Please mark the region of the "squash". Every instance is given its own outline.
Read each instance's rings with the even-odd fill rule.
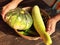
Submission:
[[[32,25],[33,21],[31,16],[28,11],[24,10],[21,8],[17,8],[12,10],[11,10],[6,14],[5,18],[5,22],[11,27],[16,30],[25,30],[29,29]]]

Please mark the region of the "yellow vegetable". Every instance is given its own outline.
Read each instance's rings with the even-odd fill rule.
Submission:
[[[41,36],[43,40],[46,45],[51,45],[52,43],[51,37],[50,36],[46,31],[46,29],[41,15],[39,7],[36,5],[35,5],[32,10],[32,15],[34,23],[34,26],[39,35]]]

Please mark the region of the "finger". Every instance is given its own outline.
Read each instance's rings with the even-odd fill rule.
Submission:
[[[52,35],[55,31],[55,27],[57,26],[53,25],[51,27],[50,35]]]
[[[47,32],[48,32],[50,36],[51,33],[51,26],[53,25],[49,24],[48,24],[47,28]]]
[[[7,5],[3,7],[1,15],[2,15],[2,19],[4,16],[4,10],[6,9]]]
[[[47,31],[48,34],[51,35],[50,31]]]
[[[48,30],[49,35],[52,35],[55,31],[55,25],[51,25],[50,30],[49,32]]]
[[[30,10],[32,8],[30,7],[25,7],[21,9],[25,10]]]
[[[10,9],[7,7],[4,9],[3,9],[2,14],[3,20],[5,16],[5,15]]]
[[[47,31],[49,31],[51,26],[51,25],[48,21],[47,26]]]

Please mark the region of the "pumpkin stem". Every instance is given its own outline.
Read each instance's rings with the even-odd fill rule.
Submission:
[[[21,10],[20,13],[23,14],[24,14],[24,10]]]

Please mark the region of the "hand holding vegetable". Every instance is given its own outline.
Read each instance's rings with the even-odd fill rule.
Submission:
[[[2,10],[2,14],[1,14],[3,18],[3,20],[5,15],[9,10],[14,9],[15,9],[22,0],[12,0],[11,2],[4,6]]]
[[[55,32],[56,24],[60,19],[60,14],[57,14],[56,16],[48,20],[47,25],[47,31],[50,35],[54,33]]]

